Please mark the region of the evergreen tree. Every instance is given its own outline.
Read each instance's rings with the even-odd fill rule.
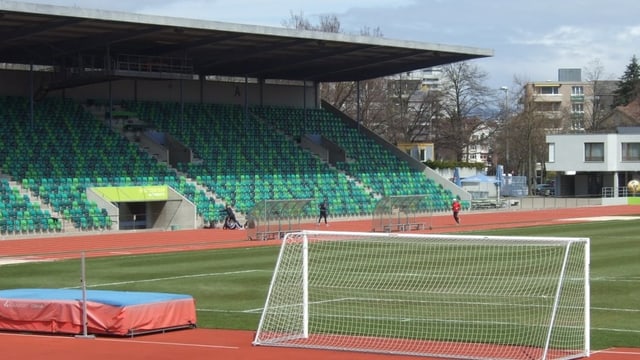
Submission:
[[[615,98],[615,105],[626,105],[628,104],[640,95],[640,66],[638,63],[637,57],[633,55],[631,62],[626,68],[625,72],[619,80],[618,87],[614,92]]]

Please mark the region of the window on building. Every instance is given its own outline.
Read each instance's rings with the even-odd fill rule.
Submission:
[[[536,102],[536,106],[538,111],[548,112],[553,111],[560,111],[561,106],[561,102]]]
[[[585,161],[590,162],[604,162],[604,143],[585,143]]]
[[[559,93],[559,86],[536,86],[535,89],[535,93],[539,95],[558,95]]]
[[[571,129],[576,130],[584,130],[584,122],[583,113],[574,113],[571,119]]]
[[[551,162],[555,162],[555,143],[548,143],[548,162],[553,163]]]
[[[622,161],[640,161],[640,143],[622,143]]]
[[[583,86],[572,86],[572,95],[584,95],[584,91]]]
[[[584,111],[584,104],[582,103],[573,103],[572,106],[572,112],[575,113],[583,113]]]

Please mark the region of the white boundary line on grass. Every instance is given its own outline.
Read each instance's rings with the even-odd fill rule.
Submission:
[[[591,307],[591,310],[603,311],[620,312],[632,312],[630,313],[636,312],[640,312],[640,309],[636,309],[620,308],[614,308],[596,307]]]
[[[598,328],[592,327],[591,330],[610,332],[632,333],[636,333],[640,334],[640,330],[627,329],[623,329],[605,328]]]
[[[617,350],[614,348],[608,348],[610,349],[596,350],[591,351],[591,354],[606,354],[635,355],[640,355],[640,350],[638,351],[627,351]]]
[[[215,273],[206,273],[186,275],[167,277],[138,280],[124,281],[118,282],[97,284],[87,285],[87,287],[92,288],[98,287],[119,285],[140,283],[155,282],[160,281],[175,280],[189,278],[193,278],[215,276],[219,276],[240,274],[244,274],[248,273],[266,271],[264,270],[257,270],[246,270],[229,272]],[[79,288],[79,286],[75,287],[66,288],[64,289],[68,289]]]

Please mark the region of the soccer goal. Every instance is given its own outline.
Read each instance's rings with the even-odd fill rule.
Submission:
[[[288,234],[284,238],[254,342],[259,345],[342,350],[471,359],[572,359],[589,355],[589,238],[522,237],[302,231]]]

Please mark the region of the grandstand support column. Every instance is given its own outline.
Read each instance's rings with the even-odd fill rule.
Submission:
[[[183,79],[181,78],[179,79],[180,97],[180,124],[179,129],[180,127],[181,132],[184,132],[184,90]]]
[[[205,75],[201,73],[198,75],[199,85],[199,92],[200,104],[203,104],[204,102],[204,95],[205,79]]]
[[[360,107],[361,103],[360,82],[359,79],[357,82],[356,80],[356,119],[358,126],[358,131],[360,131],[361,123],[361,111]]]
[[[264,93],[265,79],[263,78],[259,78],[258,81],[258,88],[259,104],[260,106],[264,106]]]
[[[306,100],[307,96],[307,91],[306,93],[307,88],[307,84],[306,80],[307,79],[303,80],[303,108],[305,111],[306,114],[307,104]]]
[[[34,76],[33,61],[31,61],[30,66],[29,76],[30,98],[30,123],[33,127],[34,115]]]
[[[248,77],[249,76],[245,75],[244,80],[244,116],[245,126],[247,127],[249,126],[248,105],[248,92],[249,88],[248,83]]]
[[[108,83],[108,118],[109,124],[112,128],[113,124],[113,114],[112,116],[113,110],[113,105],[112,86],[112,80],[109,80]]]
[[[108,74],[112,74],[113,70],[113,65],[111,60],[110,45],[107,45],[105,51],[105,56],[104,61],[105,65],[104,67]]]
[[[108,82],[108,118],[103,119],[108,121],[109,126],[112,130],[114,125],[113,122],[113,115],[112,117],[113,109],[112,84],[111,76]],[[111,49],[110,45],[107,45],[105,51],[106,51],[105,58],[105,67],[108,74],[112,74],[113,70],[111,58]],[[137,91],[135,91],[133,96],[137,97]],[[135,81],[134,84],[138,84]],[[138,89],[133,88],[136,90]],[[124,126],[124,120],[123,123]]]

